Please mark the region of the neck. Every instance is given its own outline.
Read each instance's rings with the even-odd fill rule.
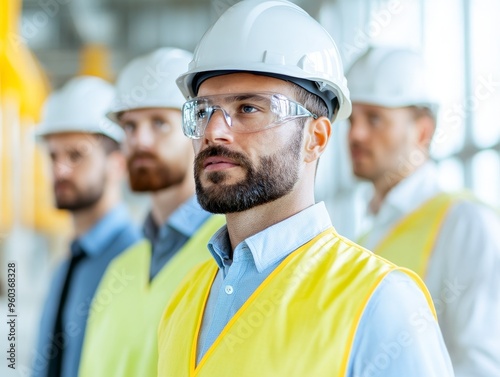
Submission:
[[[105,203],[105,201],[101,200],[99,202],[88,208],[72,212],[72,216],[75,238],[77,238],[81,236],[90,230],[101,218],[105,216],[107,212],[113,208],[118,202],[117,200],[112,202]]]
[[[165,223],[175,210],[187,200],[195,193],[195,188],[194,181],[191,177],[187,177],[181,184],[170,187],[166,189],[157,191],[152,194],[152,216],[154,221],[157,226],[160,226]]]
[[[374,195],[370,203],[370,209],[372,213],[377,214],[381,207],[384,200],[390,191],[403,180],[409,176],[415,173],[415,171],[423,165],[426,162],[424,161],[419,164],[407,164],[402,170],[402,168],[392,173],[385,173],[376,179],[372,180],[374,187]]]
[[[397,181],[391,181],[391,184],[388,184],[384,178],[373,182],[374,188],[374,195],[369,205],[372,213],[377,214],[381,207],[383,202],[389,191],[401,181],[401,179]]]
[[[312,190],[310,195],[295,195],[291,193],[269,203],[252,208],[246,211],[235,213],[226,214],[227,227],[232,249],[233,251],[236,246],[247,238],[260,232],[265,229],[290,217],[298,213],[314,204],[314,196]]]
[[[79,237],[88,231],[103,217],[113,208],[121,202],[121,187],[118,185],[108,186],[99,200],[92,206],[84,209],[72,212],[73,223],[74,227],[75,237]]]

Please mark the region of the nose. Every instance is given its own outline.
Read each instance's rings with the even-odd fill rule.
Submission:
[[[54,176],[57,180],[69,177],[71,174],[73,169],[69,162],[70,161],[62,161],[58,160],[53,162],[53,168]]]
[[[204,136],[204,144],[214,144],[221,143],[225,144],[233,142],[233,134],[230,127],[232,123],[232,121],[228,113],[222,108],[218,106],[214,106],[213,112],[211,114],[205,129]]]
[[[154,145],[156,140],[154,133],[151,126],[146,124],[139,124],[136,128],[134,133],[131,137],[131,143],[132,145],[141,149],[148,149]]]
[[[349,121],[350,125],[348,133],[348,138],[351,143],[353,142],[357,142],[365,140],[368,136],[368,127],[360,120],[356,118],[350,118]]]

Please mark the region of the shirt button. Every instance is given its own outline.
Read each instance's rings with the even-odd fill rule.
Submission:
[[[232,294],[234,290],[232,286],[230,285],[226,285],[225,288],[225,293],[229,295],[231,295]]]

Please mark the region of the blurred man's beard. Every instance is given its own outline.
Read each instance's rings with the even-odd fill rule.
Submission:
[[[196,191],[199,203],[206,210],[212,213],[226,214],[245,211],[252,208],[278,199],[291,192],[298,179],[299,160],[302,141],[302,133],[298,132],[288,145],[271,155],[260,157],[259,166],[254,166],[250,160],[243,154],[231,151],[222,146],[210,147],[199,153],[195,161],[195,175]],[[203,161],[210,156],[217,156],[229,158],[238,163],[239,167],[246,171],[246,177],[240,182],[233,184],[224,184],[229,173],[222,171],[217,171],[206,174],[207,179],[213,184],[208,188],[203,186],[200,176],[203,170]]]
[[[55,186],[63,184],[69,186],[73,192],[73,195],[67,196],[69,195],[58,194],[56,191],[56,187],[54,187],[56,207],[59,209],[67,210],[73,212],[75,212],[91,208],[102,198],[106,181],[104,176],[99,182],[99,183],[93,186],[88,186],[82,189],[77,188],[73,182],[67,181],[59,181],[55,183]]]
[[[132,191],[139,192],[153,192],[165,189],[182,183],[185,178],[187,172],[182,171],[182,164],[176,168],[172,168],[166,164],[159,160],[157,156],[151,153],[144,152],[131,155],[127,161],[130,186]],[[134,167],[133,165],[135,158],[146,158],[150,159],[152,165],[148,166]]]

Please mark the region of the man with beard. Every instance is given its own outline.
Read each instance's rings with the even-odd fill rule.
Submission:
[[[440,188],[437,167],[429,158],[429,149],[436,125],[436,101],[432,97],[425,79],[425,68],[422,55],[403,49],[378,47],[370,49],[354,63],[348,75],[353,103],[353,110],[350,120],[349,140],[354,174],[373,183],[374,194],[367,211],[368,232],[359,241],[377,254],[399,265],[412,269],[424,279],[434,300],[441,328],[457,377],[500,375],[500,369],[500,269],[500,221],[496,213],[468,195],[445,192]]]
[[[77,376],[78,368],[91,300],[106,268],[113,258],[140,239],[140,232],[132,223],[124,206],[121,202],[121,185],[125,171],[125,161],[119,146],[124,136],[122,130],[105,118],[105,113],[113,98],[114,92],[113,86],[96,77],[79,77],[71,80],[60,90],[51,95],[45,104],[43,120],[36,133],[43,141],[50,156],[53,177],[54,195],[57,208],[69,211],[72,217],[75,237],[71,244],[71,255],[55,273],[42,316],[38,343],[33,363],[33,377]]]
[[[193,55],[181,49],[163,48],[131,61],[118,76],[116,101],[108,116],[122,127],[126,134],[124,146],[128,162],[129,179],[132,190],[139,192],[151,192],[152,208],[144,224],[145,240],[124,253],[110,265],[95,296],[86,336],[79,377],[157,376],[157,327],[166,302],[190,269],[211,256],[205,248],[209,238],[224,222],[223,216],[212,216],[200,207],[194,195],[195,185],[191,169],[194,158],[191,142],[183,136],[181,122],[181,109],[184,99],[175,84],[176,76],[185,71]],[[126,277],[126,282],[110,300],[109,293],[116,291],[116,277],[119,273]]]
[[[201,205],[209,211],[226,214],[227,224],[214,234],[207,246],[214,258],[194,268],[167,305],[159,330],[159,376],[375,376],[453,376],[450,361],[435,319],[431,300],[421,280],[412,272],[401,269],[337,234],[333,228],[323,203],[314,204],[314,184],[317,162],[326,147],[331,131],[331,120],[348,118],[351,108],[341,62],[335,43],[324,29],[298,6],[283,0],[247,0],[230,7],[207,32],[197,46],[189,71],[178,77],[177,84],[188,100],[183,108],[183,128],[186,135],[194,140],[196,191]]]

